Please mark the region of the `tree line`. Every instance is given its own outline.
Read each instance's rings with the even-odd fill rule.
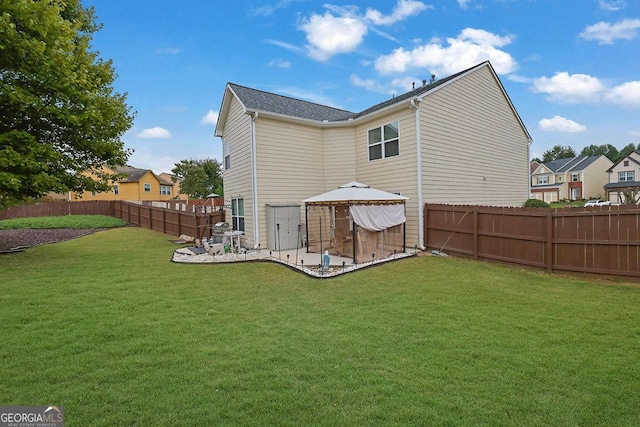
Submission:
[[[568,146],[557,145],[543,153],[542,159],[538,158],[535,158],[531,161],[536,161],[539,163],[544,163],[559,159],[568,158],[579,156],[598,156],[603,155],[614,163],[625,157],[636,150],[640,150],[640,142],[637,146],[631,143],[619,150],[611,144],[596,145],[594,144],[584,147],[578,155],[572,147]]]

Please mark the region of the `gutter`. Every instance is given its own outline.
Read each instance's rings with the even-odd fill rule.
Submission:
[[[422,164],[422,142],[421,138],[420,105],[421,100],[416,97],[410,101],[410,105],[409,108],[415,108],[416,136],[416,145],[417,153],[416,157],[417,161],[416,168],[417,166],[417,181],[418,203],[418,226],[419,230],[418,243],[419,248],[423,251],[427,249],[424,245],[424,212],[423,189]]]
[[[252,186],[253,223],[254,237],[254,247],[258,247],[260,244],[259,222],[258,213],[258,206],[257,165],[256,142],[256,133],[255,122],[259,115],[258,111],[251,114],[251,140]]]

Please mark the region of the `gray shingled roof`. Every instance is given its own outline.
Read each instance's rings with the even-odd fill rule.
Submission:
[[[251,110],[264,111],[294,117],[319,121],[337,122],[364,116],[392,105],[420,95],[441,85],[483,64],[480,64],[430,84],[425,84],[409,92],[382,102],[360,112],[356,113],[272,93],[246,87],[233,83],[228,83],[228,85],[238,97],[245,107]]]
[[[604,185],[604,188],[621,188],[636,187],[640,187],[640,181],[627,181],[623,182],[609,183]]]
[[[580,156],[569,158],[557,159],[550,162],[543,163],[548,169],[555,173],[569,172],[576,171],[582,171],[598,159],[601,157],[599,156]]]
[[[228,85],[248,109],[260,111],[266,111],[278,114],[306,119],[322,121],[343,121],[355,117],[354,113],[347,111],[310,102],[263,91],[242,86],[230,82]]]
[[[137,182],[147,173],[152,171],[145,169],[140,169],[129,166],[124,167],[115,167],[114,169],[115,173],[127,175],[121,182]]]

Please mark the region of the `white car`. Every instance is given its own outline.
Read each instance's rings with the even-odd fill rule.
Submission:
[[[602,206],[609,205],[612,203],[609,201],[602,200],[598,199],[594,199],[596,200],[590,200],[586,202],[584,206],[586,207],[593,206]]]

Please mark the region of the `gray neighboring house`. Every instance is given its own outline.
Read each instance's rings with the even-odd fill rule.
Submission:
[[[609,179],[604,188],[607,194],[607,199],[614,203],[625,203],[626,201],[622,191],[625,189],[631,189],[637,193],[640,193],[640,150],[636,150],[618,161],[607,170]],[[638,201],[640,194],[636,194],[636,204]]]
[[[235,230],[244,231],[244,246],[268,248],[274,240],[274,223],[279,224],[279,240],[296,232],[297,224],[304,225],[305,212],[302,200],[333,190],[347,182],[357,181],[378,189],[408,197],[406,205],[406,242],[408,247],[424,247],[424,203],[472,204],[520,207],[529,196],[529,147],[532,139],[489,61],[431,83],[424,82],[415,89],[358,112],[352,112],[230,83],[226,85],[215,133],[223,142],[223,168],[225,204],[231,208],[227,215]]]
[[[606,156],[580,156],[560,159],[549,162],[539,164],[531,174],[531,191],[532,197],[549,203],[561,200],[580,200],[586,198],[598,198],[603,197],[605,184],[609,181],[607,171],[613,163]]]

